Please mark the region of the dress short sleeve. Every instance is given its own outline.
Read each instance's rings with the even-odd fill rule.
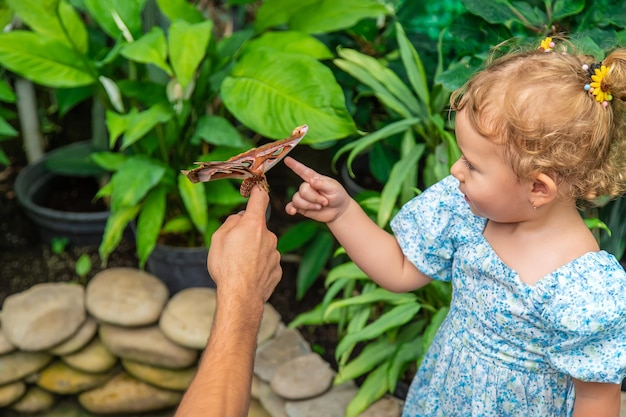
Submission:
[[[454,253],[459,241],[471,234],[472,229],[480,234],[485,222],[472,214],[463,196],[458,189],[459,182],[453,176],[449,176],[427,189],[423,193],[406,203],[392,220],[390,224],[395,236],[407,258],[423,273],[437,280],[450,281],[452,276],[452,264]]]
[[[620,384],[626,376],[626,273],[617,260],[606,252],[602,251],[597,253],[591,253],[574,263],[574,274],[559,276],[560,283],[544,312],[548,327],[553,329],[553,343],[547,350],[548,359],[554,368],[574,378],[589,382],[599,382]]]

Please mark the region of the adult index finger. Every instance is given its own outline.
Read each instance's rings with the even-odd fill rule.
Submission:
[[[262,218],[264,223],[266,215],[267,209],[269,202],[269,196],[268,192],[263,190],[257,186],[253,186],[251,192],[244,214],[245,217],[250,215]]]

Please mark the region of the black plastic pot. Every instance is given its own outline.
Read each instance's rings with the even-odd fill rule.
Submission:
[[[157,244],[147,261],[147,270],[165,283],[172,295],[184,289],[192,287],[214,287],[216,286],[209,274],[207,268],[207,261],[208,249],[204,247],[179,247]]]
[[[47,242],[54,238],[68,238],[70,244],[79,245],[89,245],[98,244],[101,240],[109,213],[109,211],[94,211],[90,212],[66,211],[57,210],[46,207],[42,204],[56,191],[55,184],[63,176],[52,172],[46,167],[46,162],[50,156],[46,156],[40,160],[22,169],[16,178],[15,187],[16,196],[28,216],[38,227],[42,241]]]

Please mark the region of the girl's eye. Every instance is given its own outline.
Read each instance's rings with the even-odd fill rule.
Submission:
[[[474,168],[470,162],[463,156],[461,158],[466,167],[470,170],[474,170]]]

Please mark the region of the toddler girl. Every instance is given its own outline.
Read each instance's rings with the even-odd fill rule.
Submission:
[[[626,91],[626,49],[615,50],[599,65],[587,57],[556,52],[547,40],[541,49],[511,53],[494,61],[452,96],[451,105],[456,114],[456,138],[463,156],[451,167],[451,174],[403,206],[391,224],[395,237],[376,226],[336,180],[321,175],[290,158],[284,162],[305,181],[285,209],[326,223],[355,263],[379,285],[391,291],[413,291],[435,279],[453,282],[452,305],[413,381],[405,403],[404,416],[498,416],[619,416],[620,384],[626,373],[626,273],[615,257],[601,250],[580,216],[577,203],[603,196],[620,196],[626,182],[626,144],[624,127]]]

